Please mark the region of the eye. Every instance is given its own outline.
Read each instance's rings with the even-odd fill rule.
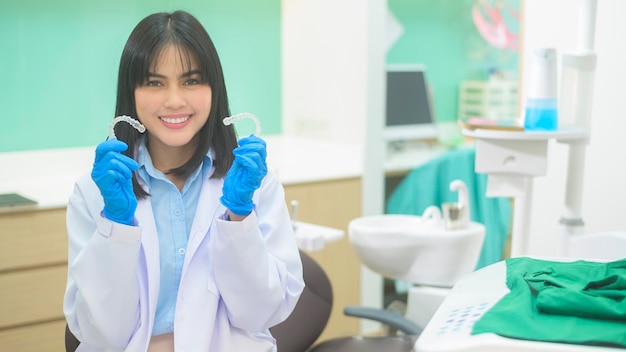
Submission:
[[[196,85],[201,83],[200,80],[193,78],[189,78],[191,79],[187,79],[184,83],[184,85]]]
[[[160,81],[154,80],[148,80],[145,85],[145,86],[150,87],[158,87],[162,85]]]

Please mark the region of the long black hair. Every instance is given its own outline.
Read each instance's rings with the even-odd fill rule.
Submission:
[[[195,58],[201,72],[202,81],[208,83],[212,91],[212,105],[207,122],[201,129],[198,147],[190,159],[179,167],[169,170],[170,174],[185,175],[200,166],[210,148],[215,152],[213,163],[214,171],[210,178],[220,178],[225,176],[234,159],[232,151],[238,144],[233,126],[225,126],[221,119],[230,115],[226,87],[219,57],[210,36],[199,21],[192,15],[184,11],[177,11],[172,13],[156,13],[148,16],[138,23],[130,35],[122,52],[119,69],[117,95],[116,116],[125,115],[137,118],[134,92],[137,87],[144,84],[148,79],[150,69],[164,48],[169,45],[175,45],[181,54],[181,59],[190,64],[191,58]],[[125,123],[119,123],[114,126],[117,139],[126,142],[129,147],[125,154],[135,159],[137,144],[141,136],[133,127]],[[134,192],[139,199],[148,196],[147,192],[139,186],[135,175],[133,175]]]

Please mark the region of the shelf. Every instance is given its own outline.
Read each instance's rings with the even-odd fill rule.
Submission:
[[[560,142],[583,141],[588,140],[590,133],[588,128],[576,126],[561,128],[557,131],[510,131],[479,129],[463,129],[462,133],[466,136],[478,139],[489,139],[523,141],[546,141],[550,139],[555,139]]]

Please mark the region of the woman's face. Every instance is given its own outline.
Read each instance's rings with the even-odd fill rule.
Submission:
[[[137,114],[139,119],[149,132],[149,146],[154,147],[190,147],[195,149],[197,142],[196,136],[208,119],[212,102],[212,91],[207,81],[202,83],[202,76],[195,57],[190,57],[190,64],[188,68],[186,58],[175,45],[170,45],[165,48],[151,67],[147,82],[135,88],[135,101]]]

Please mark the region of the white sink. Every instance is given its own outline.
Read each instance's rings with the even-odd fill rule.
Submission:
[[[409,281],[418,284],[445,287],[450,287],[461,278],[474,270],[479,258],[485,232],[484,225],[470,221],[463,229],[446,230],[442,222],[436,217],[426,217],[414,215],[400,215],[388,214],[362,217],[352,220],[349,224],[349,239],[357,254],[364,265],[386,277]]]

